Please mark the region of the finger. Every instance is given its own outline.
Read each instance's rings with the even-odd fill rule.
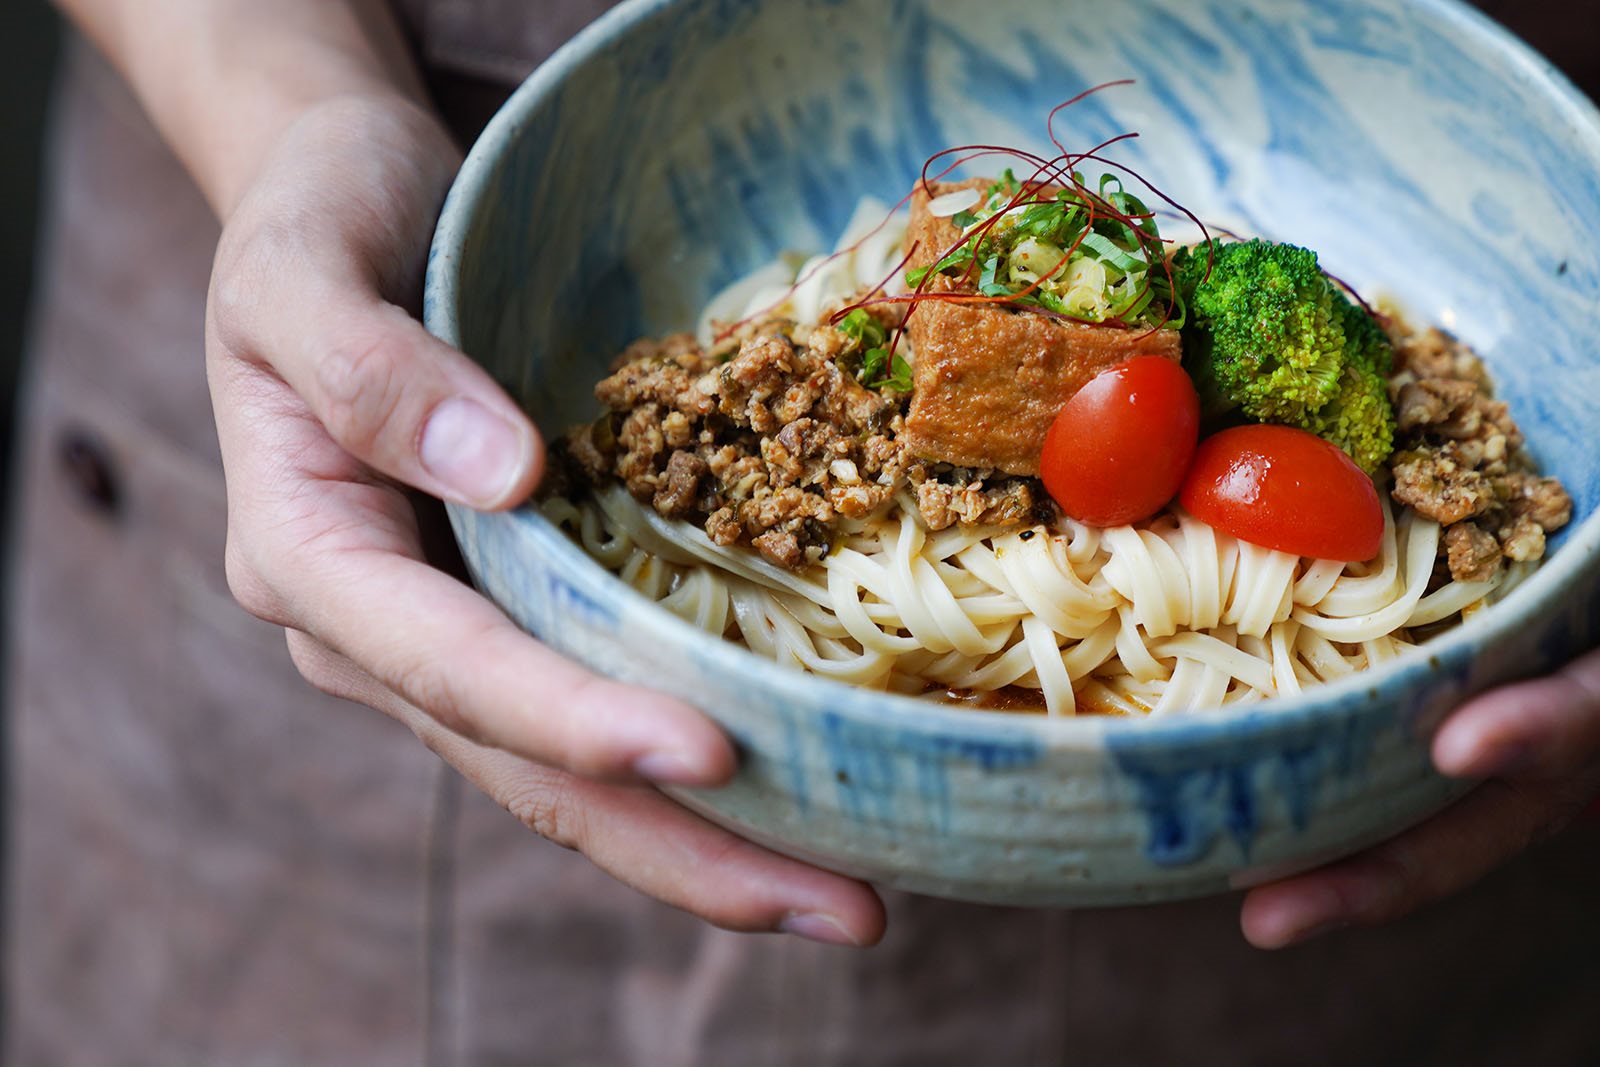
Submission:
[[[670,696],[606,681],[529,637],[490,603],[459,582],[419,561],[382,550],[345,549],[331,553],[310,552],[289,580],[287,600],[297,608],[300,625],[367,670],[385,686],[427,712],[449,731],[477,742],[590,777],[641,778],[663,783],[707,786],[726,782],[737,763],[731,744],[704,715]]]
[[[580,851],[602,869],[642,892],[727,929],[752,932],[785,932],[829,943],[862,946],[880,940],[886,922],[881,901],[868,885],[774,853],[708,822],[648,787],[607,785],[509,759],[502,753],[479,749],[473,754],[454,752],[447,757],[494,798],[540,835]]]
[[[1465,888],[1535,841],[1567,823],[1598,784],[1592,771],[1582,781],[1520,786],[1493,779],[1432,819],[1372,849],[1314,871],[1255,888],[1247,894],[1240,914],[1244,936],[1258,948],[1273,949],[1294,944],[1331,930],[1354,925],[1376,925],[1395,920],[1424,905]]]
[[[1593,652],[1546,677],[1493,690],[1464,705],[1445,722],[1433,741],[1433,757],[1441,773],[1461,777],[1510,776],[1535,779],[1554,779],[1569,776],[1600,756],[1600,652]]]
[[[736,760],[731,744],[704,715],[671,697],[606,681],[536,642],[469,587],[424,563],[414,511],[394,487],[359,480],[359,470],[307,414],[291,411],[297,399],[287,385],[235,360],[215,367],[218,426],[230,486],[229,583],[251,611],[287,627],[310,632],[458,734],[535,760],[591,776],[702,786],[721,784],[732,775]]]
[[[541,836],[579,851],[607,872],[644,893],[730,930],[779,931],[833,944],[869,945],[881,938],[886,923],[882,903],[868,885],[775,854],[719,828],[650,789],[599,784],[474,745],[445,731],[429,716],[390,693],[357,666],[305,633],[289,632],[291,654],[302,673],[327,692],[384,710],[410,725],[426,743],[479,787]]]
[[[285,631],[286,642],[292,664],[304,679],[323,693],[393,715],[392,708],[398,698],[352,661],[336,652],[310,634],[292,628]]]
[[[541,457],[538,436],[525,416],[475,363],[430,336],[400,305],[417,300],[432,221],[457,157],[447,131],[422,109],[363,106],[357,102],[296,126],[230,221],[218,250],[208,305],[208,337],[214,350],[267,366],[293,386],[340,445],[378,471],[446,499],[482,508],[501,508],[525,498],[537,478]]]
[[[350,454],[390,477],[445,499],[488,510],[517,504],[531,493],[542,469],[543,445],[530,420],[478,365],[432,336],[406,312],[378,297],[372,279],[330,263],[332,252],[285,269],[282,265],[270,275],[236,266],[226,280],[219,269],[212,314],[219,347],[238,358],[265,362],[301,396],[331,437]],[[293,315],[266,315],[269,306],[295,308]],[[239,285],[252,290],[247,298],[232,291]]]

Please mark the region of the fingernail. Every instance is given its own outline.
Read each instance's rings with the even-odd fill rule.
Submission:
[[[779,931],[819,943],[851,947],[860,947],[860,942],[850,934],[842,923],[827,915],[812,913],[788,915],[779,925]]]
[[[464,397],[446,399],[434,409],[424,429],[420,444],[420,459],[426,470],[466,502],[484,505],[498,503],[520,477],[525,461],[525,440],[512,425],[475,401]]]
[[[633,764],[633,771],[642,778],[661,785],[672,785],[691,786],[705,784],[705,775],[683,756],[673,752],[653,751],[638,757]]]

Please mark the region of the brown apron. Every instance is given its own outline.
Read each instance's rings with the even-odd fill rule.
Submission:
[[[1387,930],[1339,935],[1282,955],[1257,954],[1240,941],[1235,899],[1092,913],[1007,911],[892,895],[889,939],[869,953],[717,931],[614,883],[576,856],[536,839],[383,716],[314,693],[291,669],[280,633],[234,606],[223,580],[224,493],[202,366],[202,303],[216,229],[203,204],[114,76],[83,49],[73,48],[58,107],[23,439],[21,515],[9,577],[10,820],[4,1064],[13,1065],[689,1065],[1441,1063],[1600,1063],[1600,1033],[1590,1021],[1600,988],[1600,833],[1587,825],[1497,874],[1476,890]],[[508,85],[607,3],[435,0],[404,4],[428,64]]]

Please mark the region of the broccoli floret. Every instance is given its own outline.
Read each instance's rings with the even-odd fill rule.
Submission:
[[[1320,270],[1315,252],[1292,246],[1254,241],[1230,244],[1213,243],[1209,277],[1206,246],[1180,253],[1175,266],[1189,309],[1185,350],[1204,387],[1202,401],[1213,414],[1237,409],[1252,420],[1294,423],[1329,402],[1337,391],[1346,356],[1345,320],[1330,284]]]
[[[1338,391],[1329,403],[1296,425],[1315,433],[1343,449],[1369,474],[1376,472],[1393,451],[1394,415],[1385,382],[1382,376],[1352,362],[1347,364],[1340,378]]]
[[[1320,269],[1316,253],[1303,248],[1257,240],[1225,244],[1217,242],[1178,252],[1173,263],[1175,282],[1188,308],[1184,336],[1185,360],[1209,416],[1237,415],[1255,421],[1288,424],[1313,431],[1344,448],[1368,472],[1376,471],[1392,450],[1394,416],[1384,383],[1393,356],[1388,341],[1370,315],[1351,301]]]
[[[1387,377],[1392,370],[1393,350],[1387,336],[1377,322],[1367,310],[1346,298],[1343,293],[1335,289],[1335,294],[1342,303],[1342,311],[1345,317],[1344,325],[1350,361],[1382,377]]]

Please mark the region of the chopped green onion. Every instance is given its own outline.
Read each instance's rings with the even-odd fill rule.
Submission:
[[[864,354],[859,376],[862,381],[872,387],[874,380],[880,376],[889,359],[889,355],[887,349],[880,347],[874,347]]]
[[[891,362],[887,350],[879,348],[870,351],[863,367],[863,376],[864,384],[873,389],[886,389],[898,392],[908,393],[913,391],[912,371],[908,362],[900,354],[895,354],[892,358],[891,372],[887,375],[881,375],[885,363]],[[869,366],[873,368],[871,372],[867,370]]]
[[[974,278],[977,293],[992,298],[1014,297],[1018,306],[1033,306],[1092,322],[1113,321],[1153,325],[1182,320],[1183,314],[1162,265],[1166,255],[1152,211],[1113,174],[1102,175],[1095,193],[1082,174],[1073,172],[1071,184],[1039,202],[1010,207],[1022,185],[1008,168],[979,205],[951,216],[966,238],[937,263],[906,272],[907,285],[920,290],[934,273]],[[1065,255],[1066,264],[1046,253]],[[1030,286],[1038,287],[1026,296],[1019,295]],[[1040,199],[1036,185],[1029,198]]]
[[[1012,168],[1008,167],[1002,173],[1000,180],[991,185],[988,191],[988,198],[1000,193],[1013,195],[1019,190],[1019,185]]]
[[[859,343],[869,348],[875,348],[885,343],[887,339],[887,332],[883,325],[863,308],[858,307],[849,312],[837,325],[838,329]]]
[[[1097,232],[1091,231],[1083,236],[1080,249],[1110,267],[1115,267],[1122,275],[1137,273],[1148,269],[1149,264],[1129,253],[1110,239]]]
[[[984,261],[978,283],[979,292],[983,295],[992,297],[1010,295],[1014,290],[1009,286],[999,282],[997,278],[1000,262],[1000,257],[996,254],[989,257]]]

